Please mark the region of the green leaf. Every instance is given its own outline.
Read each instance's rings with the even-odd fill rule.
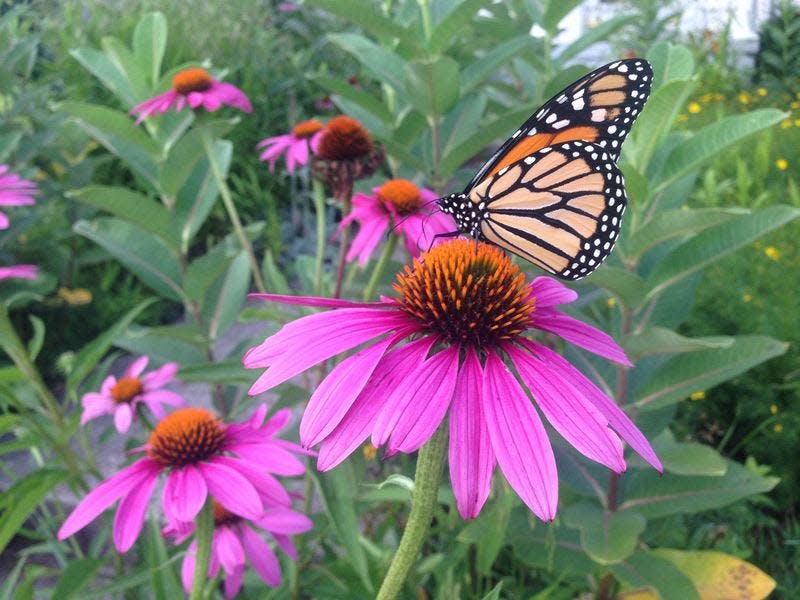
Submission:
[[[668,240],[689,235],[729,221],[738,216],[750,214],[748,209],[736,208],[682,209],[668,210],[656,213],[652,218],[635,231],[631,237],[626,243],[626,255],[632,259],[638,259],[647,251],[657,245]]]
[[[405,82],[411,104],[423,114],[431,118],[436,119],[451,109],[459,98],[459,70],[457,62],[451,58],[445,56],[431,61],[414,61],[407,64],[405,71]]]
[[[463,69],[461,77],[461,92],[462,96],[481,84],[489,75],[494,73],[514,56],[526,49],[531,50],[534,40],[527,34],[512,38],[497,46],[480,58]]]
[[[378,81],[384,82],[391,86],[400,94],[404,94],[404,81],[405,61],[399,56],[390,50],[376,44],[364,37],[356,34],[327,34],[329,39],[354,56],[360,62],[371,77]]]
[[[336,78],[323,76],[318,76],[313,79],[313,81],[332,93],[344,98],[350,102],[359,106],[384,122],[387,126],[391,124],[393,120],[393,116],[386,106],[372,95],[351,85],[348,83]]]
[[[67,379],[67,388],[70,395],[74,395],[78,387],[91,371],[143,310],[155,302],[155,298],[149,298],[130,310],[110,327],[83,347],[74,359],[74,366]]]
[[[44,341],[46,328],[44,322],[37,316],[30,314],[28,318],[31,324],[33,330],[33,334],[28,342],[28,354],[32,362],[35,361],[41,350]]]
[[[671,329],[658,326],[651,326],[640,332],[631,334],[623,340],[622,345],[631,360],[635,361],[643,357],[661,354],[671,354],[730,347],[735,342],[734,338],[720,336],[716,337],[707,337],[689,338],[681,335]]]
[[[503,581],[501,580],[491,591],[484,596],[482,600],[501,600],[500,592],[502,591]]]
[[[580,5],[582,0],[558,0],[545,3],[547,4],[540,24],[550,35],[554,37],[558,30],[559,23],[573,10]]]
[[[453,40],[455,35],[475,17],[480,9],[492,4],[487,0],[465,0],[456,4],[439,22],[433,30],[428,45],[428,51],[434,56],[440,54]]]
[[[172,215],[159,203],[148,197],[127,188],[111,186],[102,186],[96,185],[68,192],[67,196],[71,198],[98,208],[132,223],[157,236],[174,251],[178,252],[178,243],[177,234]]]
[[[134,106],[139,98],[133,90],[129,81],[125,75],[109,56],[97,50],[89,48],[70,49],[70,55],[100,80],[105,87],[129,106]]]
[[[149,137],[134,125],[133,121],[124,113],[104,107],[85,103],[73,102],[65,102],[58,105],[58,110],[72,117],[79,127],[114,154],[123,160],[133,170],[157,187],[157,158],[160,150]]]
[[[605,266],[592,274],[591,281],[592,284],[606,289],[616,296],[624,306],[632,308],[638,306],[644,296],[645,290],[644,282],[639,276],[624,269],[616,267]]]
[[[657,85],[662,87],[675,80],[686,80],[692,77],[694,70],[694,60],[690,51],[687,47],[664,42],[660,42],[653,46],[647,54],[647,58],[653,67],[654,75],[653,80]]]
[[[183,286],[185,292],[189,298],[197,302],[200,307],[204,306],[207,292],[214,282],[223,275],[229,266],[234,255],[225,248],[218,246],[206,254],[195,259],[189,264]]]
[[[649,519],[684,513],[694,513],[721,507],[753,495],[769,492],[780,480],[776,477],[765,477],[757,474],[732,461],[727,461],[727,468],[724,476],[708,476],[660,475],[652,470],[638,470],[626,475],[625,481],[624,500],[619,506],[620,511],[634,510]]]
[[[128,47],[122,43],[119,39],[112,37],[104,37],[101,41],[101,45],[106,56],[110,59],[117,69],[127,80],[130,84],[130,88],[135,98],[146,97],[149,91],[146,81],[146,76],[139,63]]]
[[[53,591],[52,597],[67,600],[75,597],[82,592],[85,587],[94,579],[97,572],[106,560],[104,559],[90,558],[74,559],[66,565]]]
[[[126,266],[147,285],[164,297],[172,300],[181,301],[186,299],[179,283],[181,278],[177,258],[160,240],[141,228],[115,218],[98,218],[91,222],[81,220],[74,225],[75,232],[97,243]]]
[[[161,363],[175,361],[182,365],[207,364],[207,357],[204,349],[205,345],[203,334],[197,329],[185,326],[141,327],[132,326],[114,342],[116,346],[134,354],[146,354],[154,361]]]
[[[653,373],[635,393],[636,400],[634,404],[639,410],[655,410],[672,404],[690,396],[693,392],[705,390],[734,377],[769,359],[783,354],[789,345],[767,336],[736,336],[731,346],[677,355]]]
[[[477,569],[480,574],[487,576],[492,573],[492,567],[500,551],[506,544],[506,534],[514,502],[512,494],[507,489],[503,488],[503,492],[487,507],[480,514],[476,519],[469,521],[465,528],[457,536],[458,541],[470,544],[475,544],[477,549]]]
[[[222,384],[250,386],[260,374],[260,370],[246,369],[242,366],[241,358],[227,361],[217,361],[213,363],[191,365],[182,367],[177,376],[183,383],[195,383]]]
[[[66,479],[66,474],[63,470],[44,468],[29,474],[14,483],[11,487],[0,493],[0,547],[0,554],[2,554],[7,545],[19,530],[32,512],[36,509],[54,486]]]
[[[321,474],[310,473],[316,482],[324,509],[336,534],[346,551],[345,555],[355,569],[365,587],[370,591],[374,589],[369,574],[365,551],[359,540],[360,534],[358,515],[356,511],[356,494],[358,486],[350,461],[346,461],[333,470]]]
[[[484,94],[476,93],[462,98],[455,108],[448,114],[442,128],[442,138],[444,142],[441,155],[447,155],[458,145],[463,142],[481,128],[482,118],[487,106],[487,99]]]
[[[263,259],[262,268],[264,278],[269,290],[273,293],[282,294],[290,294],[290,288],[287,280],[276,264],[271,250],[267,250]]]
[[[396,38],[405,45],[416,48],[417,36],[409,30],[391,20],[378,11],[375,3],[368,0],[349,0],[345,3],[338,0],[308,0],[308,4],[318,7],[360,27],[380,40],[385,47],[391,45],[392,40]]]
[[[619,512],[608,512],[597,506],[586,503],[569,505],[564,514],[566,526],[579,529],[582,548],[594,561],[604,565],[618,563],[631,555],[635,549],[638,542],[639,535],[643,532],[646,525],[646,519],[641,515],[633,511]]]
[[[737,249],[746,245],[797,217],[800,213],[798,209],[783,205],[775,205],[749,214],[736,217],[720,225],[707,229],[693,237],[675,249],[661,261],[647,281],[648,289],[647,298],[653,298],[689,275],[704,268]]]
[[[655,179],[654,188],[658,191],[701,166],[706,162],[719,155],[726,149],[745,138],[780,122],[788,114],[776,109],[760,109],[745,114],[729,116],[704,127],[677,145],[670,154],[662,171]]]
[[[231,261],[227,272],[216,283],[212,288],[210,295],[204,303],[204,319],[208,324],[208,335],[210,340],[216,340],[219,335],[223,333],[235,322],[240,311],[249,288],[250,278],[250,264],[246,252],[242,251]]]
[[[559,519],[543,528],[531,520],[530,512],[526,507],[513,511],[508,531],[508,542],[511,543],[515,558],[526,565],[563,576],[573,576],[584,577],[593,570],[594,564],[582,549],[578,531],[564,526],[563,519]]]
[[[202,138],[205,132],[200,128],[194,128],[189,131],[176,142],[161,165],[159,174],[160,190],[169,197],[175,197],[194,169],[198,162],[205,154]]]
[[[722,456],[715,450],[708,446],[693,442],[677,443],[670,434],[662,435],[654,441],[654,448],[666,471],[672,473],[680,475],[724,476],[727,470],[727,464]]]
[[[671,563],[647,551],[639,550],[622,563],[612,566],[611,570],[615,577],[632,588],[650,588],[656,591],[660,600],[701,600],[691,580]]]
[[[166,48],[167,40],[167,21],[162,12],[152,12],[143,16],[137,24],[133,36],[133,51],[143,70],[149,69],[150,77],[149,85],[154,88],[159,81],[162,62]]]
[[[558,55],[554,61],[554,67],[559,70],[568,62],[587,48],[599,42],[605,41],[614,33],[635,20],[637,16],[631,15],[620,15],[602,22],[584,32],[573,42],[564,48]],[[558,2],[554,2],[550,4],[561,4]]]

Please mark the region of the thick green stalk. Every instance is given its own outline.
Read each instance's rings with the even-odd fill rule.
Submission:
[[[195,535],[197,543],[196,553],[195,568],[190,596],[190,600],[199,600],[204,597],[204,593],[210,559],[211,546],[214,528],[213,511],[211,500],[209,497],[205,504],[196,518],[196,526]]]
[[[313,200],[315,209],[317,242],[315,262],[315,273],[314,277],[315,285],[315,291],[318,295],[322,293],[322,276],[324,261],[324,255],[326,246],[327,222],[325,200],[326,200],[324,188],[321,182],[314,179],[312,184],[313,188]]]
[[[206,154],[225,206],[226,210],[239,240],[248,257],[256,286],[260,292],[266,292],[266,288],[262,277],[260,268],[251,244],[245,233],[237,212],[231,193],[213,148],[214,142],[213,134],[207,125],[201,125],[202,137]]]
[[[377,595],[377,600],[393,600],[397,598],[416,560],[423,543],[430,529],[446,454],[448,430],[444,421],[432,438],[420,449],[417,462],[411,512],[397,551]]]
[[[363,294],[364,301],[371,299],[379,282],[389,263],[396,247],[399,235],[392,233],[384,246],[382,253],[375,266]]]

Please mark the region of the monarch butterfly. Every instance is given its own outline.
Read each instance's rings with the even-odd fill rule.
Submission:
[[[599,68],[567,87],[548,101],[523,124],[480,169],[461,194],[451,194],[437,200],[440,209],[454,218],[458,232],[494,244],[564,279],[580,279],[593,271],[607,258],[618,236],[626,201],[623,177],[616,164],[623,142],[649,95],[652,82],[652,68],[645,59],[627,59],[613,62]]]

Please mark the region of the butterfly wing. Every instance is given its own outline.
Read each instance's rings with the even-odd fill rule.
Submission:
[[[502,169],[546,147],[577,140],[587,143],[594,143],[605,150],[615,163],[618,158],[622,144],[649,95],[652,82],[652,68],[645,59],[636,58],[612,62],[595,70],[566,88],[549,100],[518,129],[483,166],[465,189],[464,195],[485,180],[495,175]]]
[[[580,279],[595,269],[607,258],[618,236],[626,201],[623,177],[615,162],[615,156],[598,144],[572,141],[543,148],[524,158],[503,168],[471,190],[468,196],[471,206],[480,216],[479,239],[490,242],[535,264],[553,274],[566,279]]]

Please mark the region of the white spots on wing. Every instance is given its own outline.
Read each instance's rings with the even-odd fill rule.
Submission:
[[[535,161],[535,157],[533,156],[529,156],[524,159],[524,163],[527,165],[530,165],[534,163]]]
[[[591,115],[590,119],[594,122],[602,122],[605,118],[607,111],[603,108],[598,108],[600,109],[595,109],[591,111]]]
[[[627,73],[628,71],[628,66],[624,64],[622,64],[616,67],[619,72],[622,73]]]
[[[617,130],[617,129],[616,125],[611,124],[607,129],[608,133],[611,134],[615,133]]]
[[[553,124],[553,128],[556,129],[560,129],[566,126],[570,123],[569,119],[563,119]]]
[[[522,129],[518,129],[512,136],[512,138],[516,138],[522,133]]]
[[[572,106],[574,110],[581,110],[584,108],[585,104],[585,100],[582,98],[578,98],[574,100],[573,99]]]
[[[532,136],[536,134],[538,131],[536,127],[532,127],[527,134],[528,136]]]
[[[557,103],[562,104],[567,101],[567,97],[563,94],[556,99]]]
[[[545,120],[546,124],[551,124],[556,121],[557,117],[556,113],[552,113],[548,115],[548,116]]]

